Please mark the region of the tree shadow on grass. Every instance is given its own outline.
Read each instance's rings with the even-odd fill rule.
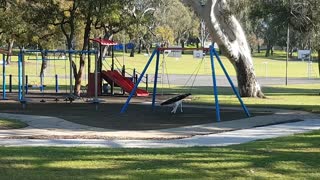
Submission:
[[[285,88],[277,87],[263,87],[263,91],[268,95],[269,94],[271,96],[284,95],[289,96],[294,95],[292,96],[299,95],[314,96],[318,96],[320,92],[320,89],[309,89],[297,88],[283,87]]]
[[[110,149],[88,148],[63,148],[41,147],[32,148],[6,147],[0,147],[0,174],[2,178],[15,179],[108,179],[209,179],[256,178],[288,178],[307,179],[319,177],[320,168],[319,163],[320,156],[319,149],[319,131],[303,135],[298,135],[282,138],[265,140],[222,148],[205,148],[207,147],[181,148],[151,149]]]

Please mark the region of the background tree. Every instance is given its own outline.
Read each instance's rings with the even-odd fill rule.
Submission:
[[[185,41],[189,39],[189,36],[194,36],[196,33],[198,38],[199,36],[199,26],[200,22],[198,18],[195,16],[194,12],[187,7],[182,4],[181,1],[177,0],[161,0],[163,1],[159,1],[156,7],[155,16],[156,26],[158,31],[161,29],[171,29],[171,32],[173,32],[174,40],[176,45],[179,45],[184,46]]]
[[[32,12],[33,11],[32,15],[36,17],[46,16],[46,18],[38,18],[37,24],[46,24],[53,25],[59,27],[66,40],[66,45],[68,50],[73,50],[75,46],[75,42],[77,23],[77,18],[80,15],[78,9],[79,5],[79,1],[75,0],[69,1],[65,0],[61,1],[49,0],[33,0],[27,4]],[[77,73],[75,70],[75,65],[72,54],[69,52],[68,56],[70,64],[72,64],[74,77],[77,78]],[[75,94],[79,94],[75,88],[74,92]],[[79,85],[75,84],[76,88]]]
[[[303,48],[311,48],[317,50],[320,59],[319,29],[320,30],[319,0],[281,0],[265,1],[243,0],[236,1],[228,0],[182,0],[188,6],[184,6],[180,0],[53,0],[2,0],[0,4],[0,40],[11,52],[13,46],[20,47],[38,47],[45,50],[56,44],[65,44],[68,50],[76,49],[83,50],[89,49],[89,39],[95,37],[101,37],[112,39],[116,34],[118,39],[123,38],[123,34],[134,43],[140,53],[143,47],[150,47],[152,43],[159,42],[184,46],[185,42],[199,44],[200,34],[200,18],[205,23],[213,41],[217,42],[220,47],[236,69],[240,95],[248,97],[264,97],[255,75],[251,55],[252,49],[257,47],[259,53],[262,43],[267,45],[266,55],[272,54],[272,47],[277,45],[282,47],[286,45],[287,28],[290,27],[291,51],[294,47]],[[76,95],[80,95],[81,79],[83,75],[86,59],[85,54],[80,54],[79,65],[74,60],[70,53],[68,56],[75,81],[73,91]],[[104,47],[103,56],[107,53],[108,47]],[[45,61],[42,70],[42,75],[46,66]],[[202,42],[208,36],[201,36]],[[249,45],[246,39],[245,34],[249,39]],[[130,55],[134,55],[134,47]],[[10,63],[10,55],[6,63]],[[193,12],[189,7],[196,11]]]
[[[11,63],[11,58],[10,54],[12,54],[12,52],[15,41],[19,41],[21,42],[17,44],[22,48],[23,44],[26,44],[27,42],[22,40],[24,39],[25,41],[25,36],[27,32],[27,25],[22,16],[19,4],[22,2],[15,0],[12,0],[8,1],[4,1],[0,4],[2,4],[2,8],[0,10],[0,26],[1,40],[5,42],[7,44],[7,48],[9,55],[8,57],[7,55],[6,63],[9,64]]]
[[[293,47],[310,48],[310,43],[305,43],[310,41],[310,33],[314,24],[313,20],[312,9],[313,5],[317,0],[306,1],[302,0],[276,0],[274,1],[252,1],[250,14],[251,20],[250,18],[251,23],[256,23],[262,20],[263,25],[265,34],[265,41],[267,44],[267,49],[266,56],[268,56],[270,51],[274,45],[286,46],[286,37],[288,26],[290,30],[291,50]]]
[[[66,41],[66,45],[68,50],[72,50],[77,48],[81,50],[87,50],[89,46],[89,41],[91,34],[92,28],[95,24],[95,28],[99,22],[101,26],[107,29],[107,23],[101,23],[106,21],[102,21],[105,16],[111,12],[118,11],[120,6],[121,7],[125,6],[124,1],[119,1],[111,0],[107,2],[102,0],[64,0],[60,1],[54,0],[34,0],[29,4],[32,4],[33,11],[33,15],[39,17],[44,15],[47,17],[42,19],[43,22],[38,22],[39,25],[45,23],[59,27]],[[78,68],[75,62],[71,53],[68,54],[69,61],[72,66],[72,71],[75,79],[74,90],[73,90],[75,95],[80,95],[80,90],[81,86],[82,76],[84,72],[85,62],[85,54],[80,54],[80,59]]]
[[[133,24],[133,17],[131,13],[130,9],[132,6],[132,1],[128,0],[118,0],[104,1],[102,0],[100,5],[98,9],[98,12],[97,17],[94,22],[95,32],[94,36],[97,37],[102,37],[106,39],[112,40],[114,36],[118,33],[123,31],[132,24]],[[104,57],[108,51],[106,51],[110,48],[106,46],[104,47],[103,48],[103,52],[102,56]]]
[[[157,37],[157,41],[160,42],[164,45],[169,45],[173,43],[174,41],[174,33],[172,29],[168,26],[158,26],[155,31],[156,37]]]
[[[49,49],[56,48],[57,45],[61,44],[61,40],[63,42],[62,36],[63,36],[59,28],[51,24],[47,21],[41,19],[40,20],[38,16],[34,16],[34,10],[38,8],[39,4],[35,3],[25,2],[21,3],[20,2],[19,8],[21,9],[25,9],[22,12],[23,19],[27,24],[28,22],[28,26],[26,26],[27,30],[27,35],[26,37],[28,42],[29,42],[28,46],[30,47],[37,48],[41,51],[41,60],[42,58],[41,68],[39,76],[44,76],[44,73],[47,67],[47,65],[48,61],[46,60],[48,54],[44,51]]]
[[[313,0],[312,3],[312,12],[314,28],[311,34],[312,34],[311,41],[313,49],[316,50],[317,54],[318,64],[318,68],[319,74],[320,76],[320,14],[319,10],[320,6],[320,0]]]
[[[243,30],[231,11],[229,5],[226,0],[208,0],[204,6],[199,3],[199,1],[185,0],[183,2],[192,7],[205,21],[213,39],[219,46],[231,62],[236,70],[239,90],[241,96],[246,97],[264,97],[259,84],[257,81],[256,76],[254,70],[252,59],[249,47]]]
[[[126,28],[126,32],[128,33],[130,40],[130,42],[133,46],[131,50],[130,55],[132,57],[134,57],[134,55],[136,47],[138,47],[138,53],[141,53],[142,47],[147,45],[147,42],[150,42],[150,38],[152,37],[152,29],[154,26],[153,19],[154,21],[154,15],[153,17],[155,10],[154,5],[155,1],[153,0],[135,0],[130,4],[131,10],[129,10],[131,17],[132,21],[130,23]]]

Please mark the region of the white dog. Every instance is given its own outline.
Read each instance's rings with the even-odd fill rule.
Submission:
[[[183,112],[182,101],[181,99],[180,101],[178,101],[174,103],[173,104],[173,110],[170,112],[173,114],[175,114],[179,106],[180,106],[180,111]]]

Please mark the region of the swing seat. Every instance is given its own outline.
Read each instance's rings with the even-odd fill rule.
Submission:
[[[187,94],[182,94],[171,98],[165,101],[160,104],[161,106],[173,104],[177,102],[182,100],[191,95],[191,93],[185,93]]]

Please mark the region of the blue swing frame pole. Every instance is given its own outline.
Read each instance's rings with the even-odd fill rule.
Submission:
[[[210,54],[211,66],[212,72],[213,88],[215,101],[216,115],[216,121],[219,122],[221,121],[220,114],[220,109],[218,97],[218,92],[216,78],[215,70],[214,59],[214,47],[212,46],[210,46]]]
[[[153,59],[155,55],[158,51],[158,46],[153,52],[145,67],[137,81],[126,102],[122,108],[120,112],[121,113],[125,113],[127,109],[130,102],[130,101],[136,92],[137,88],[138,88],[138,86],[147,70]]]
[[[246,117],[251,117],[251,116],[247,108],[243,102],[241,98],[239,93],[235,87],[230,77],[219,56],[215,50],[214,47],[212,50],[218,61],[221,67],[229,82],[231,86],[239,101],[242,107],[245,112],[245,114],[248,116]]]
[[[95,50],[84,51],[70,50],[47,50],[43,51],[39,50],[29,50],[21,49],[18,55],[18,99],[21,103],[25,103],[25,81],[24,76],[25,78],[24,59],[24,54],[25,52],[30,53],[38,52],[55,53],[69,53],[69,55],[82,53],[87,54],[92,53],[96,54],[98,52]],[[70,76],[71,81],[72,81],[71,77],[73,76]],[[72,87],[72,82],[71,85]],[[72,89],[71,87],[70,90]]]
[[[57,73],[55,76],[55,92],[58,93],[59,91],[58,77]]]
[[[24,57],[25,59],[24,53],[25,51],[23,47],[22,51],[21,60],[21,72],[22,76],[21,74],[22,90],[22,99],[19,101],[23,104],[27,103],[26,102],[26,101],[25,97],[27,88],[26,79],[25,65],[25,61]]]
[[[155,108],[155,103],[157,92],[157,86],[158,76],[159,66],[160,56],[160,52],[158,48],[157,49],[157,54],[156,65],[155,69],[154,84],[153,92],[152,105],[152,109],[154,112]]]
[[[4,66],[6,66],[5,62],[6,64],[5,59],[6,58],[5,54],[2,54],[2,59],[3,57],[2,61],[3,59],[3,65],[2,63],[3,67],[3,75],[2,73],[3,79],[2,87],[3,93],[2,100],[7,100],[6,97],[6,67]]]
[[[18,97],[19,101],[22,101],[22,77],[23,79],[22,74],[22,51],[20,51],[18,57]]]

